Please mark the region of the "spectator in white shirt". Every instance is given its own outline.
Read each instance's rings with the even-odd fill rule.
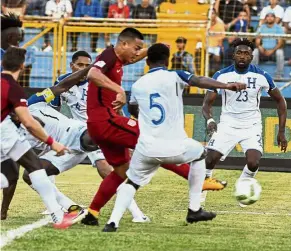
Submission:
[[[279,4],[278,6],[279,0],[270,0],[270,5],[267,6],[262,9],[260,16],[260,20],[259,25],[261,25],[265,22],[265,18],[268,12],[273,11],[275,14],[276,20],[274,21],[278,24],[280,23],[284,15],[284,9]]]
[[[291,34],[291,6],[289,6],[286,10],[284,14],[283,20],[284,28],[285,26],[285,31],[287,34]]]
[[[71,2],[68,0],[49,0],[46,5],[45,12],[46,15],[48,16],[52,16],[53,18],[70,17],[72,16],[72,13],[73,11]]]

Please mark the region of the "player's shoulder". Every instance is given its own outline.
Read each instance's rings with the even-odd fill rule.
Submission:
[[[118,60],[118,58],[116,54],[113,46],[111,46],[102,51],[99,55],[97,55],[94,65],[95,67],[100,68],[106,67],[108,69],[112,68]]]
[[[269,73],[268,73],[260,68],[256,65],[251,64],[249,67],[248,72],[251,73],[257,74],[262,76],[268,80],[272,80],[272,78]]]
[[[235,70],[234,65],[230,65],[230,66],[224,68],[216,72],[213,76],[214,79],[216,79],[220,76],[227,75],[227,74],[235,72]]]

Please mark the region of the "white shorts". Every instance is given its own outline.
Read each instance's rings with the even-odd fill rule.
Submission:
[[[44,155],[40,156],[40,159],[44,159],[52,163],[60,172],[61,173],[70,169],[74,167],[84,160],[87,156],[87,154],[85,153],[72,151],[71,153],[66,153],[65,155],[61,156],[56,156],[56,152],[52,150],[49,150],[51,151],[45,153]]]
[[[31,149],[31,145],[29,143],[22,134],[19,133],[18,129],[12,121],[11,122],[10,116],[7,116],[4,121],[2,121],[0,125],[1,135],[1,143],[0,141],[1,149],[1,162],[2,162],[10,158],[14,161],[18,161],[27,151]]]
[[[102,153],[101,149],[97,149],[99,150],[93,152],[87,153],[87,155],[91,162],[93,167],[97,166],[95,165],[96,161],[101,160],[105,160],[105,158],[103,152]]]
[[[257,124],[250,128],[244,128],[240,129],[231,127],[229,124],[223,123],[218,124],[217,132],[214,133],[212,137],[209,141],[206,147],[208,149],[214,150],[221,153],[224,156],[220,159],[223,161],[236,145],[236,144],[240,144],[245,154],[247,150],[252,149],[257,150],[263,154],[262,131],[262,124]]]
[[[186,148],[186,152],[180,155],[171,157],[148,157],[140,153],[139,151],[135,150],[131,159],[129,168],[126,174],[129,179],[139,186],[143,186],[149,183],[150,181],[161,164],[178,164],[189,163],[200,158],[204,151],[204,147],[199,142],[189,138],[185,140]]]

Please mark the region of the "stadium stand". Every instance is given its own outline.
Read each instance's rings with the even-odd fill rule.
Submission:
[[[161,19],[164,23],[155,29],[156,22],[148,22],[148,26],[149,33],[146,37],[146,44],[148,45],[155,41],[169,44],[172,55],[176,49],[176,38],[183,35],[187,40],[187,51],[194,56],[195,74],[205,74],[204,68],[206,52],[205,47],[206,43],[205,39],[206,29],[205,23],[193,24],[193,33],[189,23],[185,34],[185,29],[178,25],[170,27],[172,22],[189,22],[194,21],[208,22],[209,17],[208,13],[211,6],[215,7],[219,1],[221,11],[222,6],[226,4],[224,0],[203,1],[201,0],[156,0],[152,1],[146,0],[129,0],[122,3],[130,8],[130,18],[132,18],[136,6],[141,5],[147,5],[154,6],[156,10],[157,23]],[[69,56],[71,52],[77,49],[83,49],[92,52],[93,57],[102,51],[108,44],[103,33],[100,32],[98,36],[93,36],[87,31],[77,33],[75,45],[72,48],[72,37],[70,32],[65,33],[60,31],[61,25],[56,33],[57,37],[55,40],[52,30],[44,36],[40,36],[37,40],[30,44],[31,49],[34,53],[34,57],[29,78],[29,86],[34,87],[45,87],[50,86],[56,76],[70,69],[61,69],[61,59],[64,55]],[[239,2],[245,2],[244,8],[248,7],[251,15],[248,22],[248,32],[255,32],[259,27],[260,23],[261,11],[271,4],[266,0],[243,1],[233,0],[229,3],[231,3],[241,6]],[[20,3],[26,6],[26,16],[24,18],[24,23],[29,23],[38,22],[37,18],[30,19],[29,15],[46,16],[45,10],[49,1],[45,0],[25,0]],[[125,71],[123,83],[126,90],[130,90],[132,83],[146,71],[145,62],[141,62],[134,65],[125,67]],[[291,67],[290,63],[291,55],[291,42],[285,39],[284,49],[285,63],[284,67],[283,78],[277,82],[279,87],[288,86],[291,76],[290,77]],[[98,2],[103,8],[103,17],[107,17],[110,4],[114,4],[115,0],[72,0],[71,5],[73,8],[72,16],[80,16],[75,14],[76,6],[85,5],[91,5]],[[32,39],[45,29],[45,25],[36,27],[26,25],[23,45]],[[231,39],[226,36],[223,41],[222,65],[225,66],[230,63],[229,54],[229,50]],[[264,61],[259,63],[260,67],[269,72],[272,76],[276,75],[276,65],[275,61]],[[108,27],[110,38],[110,43],[114,44],[117,36],[116,33],[110,31],[111,27],[117,27],[117,24]],[[281,0],[276,4],[281,6],[285,11],[290,5],[290,0]],[[82,14],[79,21],[90,27],[90,21],[88,21],[88,15]],[[69,6],[68,0],[56,0],[56,6]],[[291,97],[291,86],[282,89],[284,96]],[[233,16],[239,25],[238,13],[229,13],[228,11],[227,16]],[[7,7],[7,2],[14,2],[12,1],[1,1],[2,13]],[[210,71],[216,69],[210,59]],[[229,10],[237,11],[239,9],[231,5]],[[72,20],[67,19],[62,21],[66,24]],[[102,26],[102,21],[97,21],[99,23],[97,29]],[[53,50],[57,48],[57,55],[54,55]],[[94,39],[96,43],[92,45],[91,39]],[[65,39],[67,42],[66,46],[62,44]],[[66,13],[71,11],[59,10]],[[49,19],[41,22],[50,22]],[[200,92],[197,89],[191,92]],[[284,22],[285,28],[288,23]],[[224,18],[222,15],[217,18]],[[63,36],[67,36],[66,40]],[[143,25],[147,24],[145,21]]]

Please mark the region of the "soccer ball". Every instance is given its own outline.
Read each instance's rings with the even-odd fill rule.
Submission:
[[[254,203],[259,200],[262,188],[261,187],[261,186],[256,179],[252,178],[241,178],[239,179],[238,179],[235,185],[235,190],[234,194],[238,202],[245,205],[250,205]]]

